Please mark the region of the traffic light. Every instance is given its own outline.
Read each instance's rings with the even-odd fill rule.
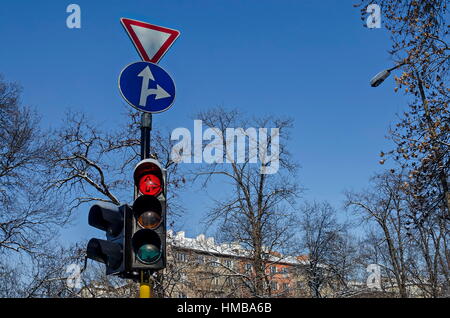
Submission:
[[[124,244],[125,234],[124,221],[131,212],[130,208],[126,205],[121,206],[119,207],[112,204],[104,203],[99,203],[92,206],[89,212],[88,221],[89,225],[99,229],[105,231],[107,240],[98,239],[94,238],[89,241],[87,247],[87,257],[96,261],[104,263],[106,266],[106,274],[121,274],[125,269],[125,251]]]
[[[132,208],[131,216],[126,221],[126,227],[129,227],[129,236],[125,239],[130,252],[126,257],[130,257],[131,271],[148,270],[156,271],[165,268],[166,264],[166,173],[157,160],[151,159],[145,159],[138,163],[134,170],[135,198]]]

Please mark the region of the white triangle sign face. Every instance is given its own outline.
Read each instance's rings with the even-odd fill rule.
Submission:
[[[154,25],[140,21],[125,18],[121,18],[121,22],[137,50],[142,59],[149,62],[157,63],[168,50],[181,33],[176,30]]]

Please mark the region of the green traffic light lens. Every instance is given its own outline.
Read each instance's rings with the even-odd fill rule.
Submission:
[[[156,262],[160,258],[161,254],[160,249],[154,245],[152,244],[144,244],[138,249],[137,256],[139,260],[147,264],[150,264]]]
[[[136,260],[142,263],[149,265],[157,263],[162,257],[165,257],[163,251],[163,244],[160,237],[155,231],[148,229],[141,229],[134,234],[132,238],[132,244],[135,255]]]

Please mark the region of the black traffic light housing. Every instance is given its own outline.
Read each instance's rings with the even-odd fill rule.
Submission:
[[[166,172],[158,161],[153,159],[145,159],[138,163],[134,170],[133,174],[135,187],[135,199],[130,217],[126,219],[126,227],[128,228],[126,242],[131,271],[149,270],[154,271],[160,270],[166,268]]]
[[[126,236],[125,221],[131,214],[131,210],[128,205],[123,205],[119,207],[112,204],[102,202],[92,206],[89,212],[88,221],[89,225],[99,229],[105,231],[107,240],[98,239],[94,238],[89,241],[87,247],[87,257],[96,261],[106,264],[106,274],[120,274],[125,271],[128,266],[126,262],[126,255],[125,240]]]

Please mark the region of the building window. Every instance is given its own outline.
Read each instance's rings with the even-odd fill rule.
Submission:
[[[273,290],[277,290],[278,289],[278,285],[277,282],[271,282],[271,289]]]
[[[234,265],[232,260],[227,259],[226,261],[225,259],[224,265],[229,268],[233,268],[233,264]]]
[[[185,293],[181,292],[178,293],[178,298],[187,298],[187,295]]]
[[[236,285],[233,279],[231,278],[229,278],[225,280],[224,285],[230,288],[232,288]]]
[[[214,277],[212,281],[212,283],[214,286],[218,286],[220,283],[219,278],[218,277]]]
[[[205,260],[203,255],[198,255],[197,258],[197,264],[204,264]]]
[[[179,252],[177,253],[176,254],[176,260],[182,262],[186,262],[187,260],[187,255],[184,253]]]
[[[289,289],[289,284],[287,283],[283,283],[283,289],[284,291],[288,291]]]
[[[275,266],[271,266],[271,268],[270,269],[272,274],[276,274],[277,272],[277,267]]]
[[[220,266],[219,260],[216,258],[211,258],[210,261],[210,263],[212,267],[216,267]]]
[[[245,263],[245,271],[247,272],[251,272],[253,268],[252,264],[247,263],[246,265]]]
[[[297,282],[296,286],[297,284],[297,289],[301,289],[300,290],[305,288],[305,285],[303,281],[297,281]]]

